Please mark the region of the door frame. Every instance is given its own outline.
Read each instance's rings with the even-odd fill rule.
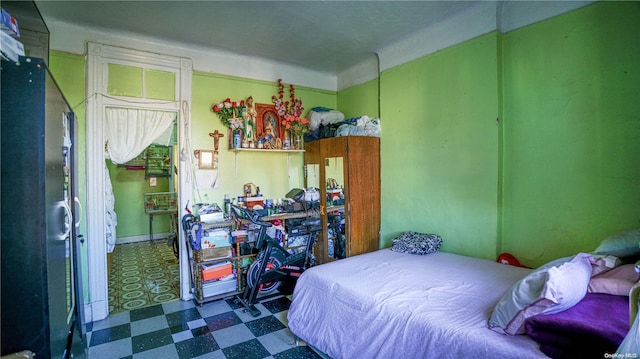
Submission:
[[[86,128],[86,160],[87,210],[87,263],[89,299],[84,308],[86,321],[95,321],[103,319],[109,315],[107,261],[105,206],[104,121],[106,107],[140,108],[176,112],[178,124],[178,144],[183,146],[190,143],[191,135],[191,103],[192,63],[191,59],[147,52],[91,42],[87,42]],[[167,101],[121,97],[108,94],[108,70],[111,63],[122,65],[154,69],[175,73],[175,101]],[[179,178],[178,186],[179,221],[193,193],[193,185],[188,176],[191,165],[191,156],[184,160],[180,160],[178,168]],[[183,230],[178,233],[180,256],[180,297],[184,300],[191,299],[188,260]]]

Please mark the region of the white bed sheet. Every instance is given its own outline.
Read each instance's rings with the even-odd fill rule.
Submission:
[[[288,326],[294,334],[333,358],[546,358],[535,342],[526,336],[509,337],[487,329],[487,322],[497,301],[509,287],[531,271],[486,260],[439,252],[422,256],[393,252],[389,248],[376,251],[308,269],[297,281],[288,315]]]

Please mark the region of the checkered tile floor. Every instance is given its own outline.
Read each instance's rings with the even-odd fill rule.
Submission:
[[[111,315],[107,319],[87,324],[87,335],[89,359],[140,358],[167,359],[176,358],[205,358],[250,359],[257,358],[291,359],[321,358],[307,346],[295,345],[295,336],[288,330],[286,317],[290,303],[289,297],[280,295],[260,300],[256,306],[263,313],[258,317],[252,317],[231,298],[206,303],[200,306],[191,301],[175,301]]]

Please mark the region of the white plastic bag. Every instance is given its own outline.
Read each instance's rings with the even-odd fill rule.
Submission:
[[[340,122],[344,120],[344,114],[338,110],[334,110],[325,108],[321,108],[313,108],[309,111],[310,129],[313,131],[317,130],[321,125],[327,125],[336,123]]]
[[[380,118],[370,118],[365,115],[358,117],[355,124],[344,124],[338,127],[335,135],[336,137],[343,136],[361,136],[380,137]]]
[[[312,187],[308,187],[310,188],[305,189],[305,200],[306,202],[310,202],[319,201],[320,195],[317,189]]]

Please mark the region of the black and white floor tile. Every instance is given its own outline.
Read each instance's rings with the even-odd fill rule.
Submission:
[[[251,359],[271,358],[276,359],[312,359],[321,358],[307,346],[297,345],[295,336],[288,330],[286,317],[290,303],[289,296],[278,295],[262,299],[256,306],[261,312],[260,317],[253,317],[231,298],[206,303],[200,306],[191,301],[174,301],[110,315],[107,319],[89,324],[87,328],[88,354],[91,359],[137,358],[170,359],[174,358]]]

